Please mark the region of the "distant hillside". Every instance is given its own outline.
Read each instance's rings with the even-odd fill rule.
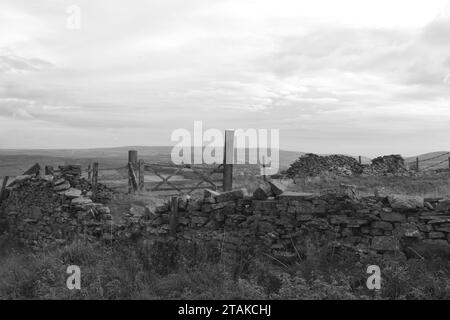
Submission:
[[[80,164],[84,167],[95,161],[99,162],[101,166],[111,168],[121,166],[125,164],[128,156],[128,150],[137,150],[140,158],[150,162],[170,162],[170,154],[173,146],[123,146],[125,147],[85,149],[0,149],[0,177],[6,175],[16,175],[21,173],[32,165],[37,162],[43,165]],[[447,156],[445,151],[441,151],[418,155],[421,162],[420,166],[424,167],[438,163],[444,160],[437,168],[447,168],[449,164],[445,162]],[[296,160],[306,152],[280,150],[279,157],[279,166],[280,170],[285,170]],[[408,157],[404,159],[408,163],[415,163],[415,157]],[[371,163],[371,159],[363,156],[362,163],[367,164]],[[433,160],[425,160],[433,157],[439,157]],[[250,152],[247,149],[246,153]],[[352,156],[357,159],[357,156]]]
[[[42,165],[51,165],[55,166],[63,164],[79,164],[86,168],[92,162],[97,161],[103,167],[117,167],[125,164],[128,157],[128,150],[137,150],[140,158],[150,162],[171,162],[171,156],[172,146],[123,146],[125,147],[86,149],[0,149],[0,177],[7,175],[14,176],[22,173],[36,162]],[[305,152],[297,152],[280,150],[280,169],[285,169]],[[248,154],[248,149],[245,154]]]

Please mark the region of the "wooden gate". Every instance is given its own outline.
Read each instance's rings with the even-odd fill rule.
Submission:
[[[154,186],[147,189],[152,192],[157,191],[166,191],[175,190],[180,193],[189,194],[198,189],[203,189],[207,188],[215,190],[223,190],[223,165],[209,166],[177,165],[154,163],[144,163],[144,171],[150,171],[156,175],[161,180]],[[197,179],[193,178],[180,180],[176,183],[173,179],[180,175],[186,176],[186,174],[197,177]],[[213,176],[220,174],[220,178]]]
[[[183,194],[189,194],[196,190],[208,188],[215,190],[227,191],[232,190],[234,149],[234,131],[230,130],[225,130],[224,156],[223,163],[214,165],[197,165],[183,164],[179,165],[168,163],[149,163],[138,159],[137,151],[130,150],[128,156],[128,180],[129,192],[133,192],[138,190],[157,191],[176,191]],[[145,185],[145,172],[150,172],[160,179],[155,186],[152,186],[147,189]],[[191,177],[179,181],[175,182],[177,175],[187,176]]]

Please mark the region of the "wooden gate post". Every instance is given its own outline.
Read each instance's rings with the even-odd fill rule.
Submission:
[[[175,237],[176,235],[176,231],[178,223],[178,198],[177,196],[173,196],[172,198],[171,196],[170,209],[170,235]]]
[[[144,190],[145,176],[145,172],[144,161],[141,159],[138,164],[139,168],[139,187],[140,191],[142,191]]]
[[[449,170],[450,168],[450,158],[449,156],[448,160]]]
[[[128,189],[129,193],[133,192],[135,190],[132,176],[136,170],[137,166],[138,158],[138,152],[135,150],[129,150],[128,153],[128,162],[129,166],[128,181]]]
[[[232,190],[233,173],[234,151],[234,130],[226,130],[225,133],[224,155],[223,170],[223,190],[228,191]]]
[[[5,176],[3,180],[2,186],[0,190],[0,202],[2,201],[4,197],[7,184],[8,180],[9,180],[9,176]]]
[[[359,164],[362,164],[362,158],[360,155],[358,158]]]
[[[95,198],[97,194],[98,180],[98,162],[94,162],[93,164],[92,173],[92,197]]]
[[[419,171],[419,157],[416,157],[416,170]]]

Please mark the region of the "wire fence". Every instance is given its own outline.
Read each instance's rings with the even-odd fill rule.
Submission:
[[[440,169],[446,168],[450,169],[450,152],[444,152],[444,153],[428,158],[424,159],[420,159],[418,156],[414,162],[409,162],[408,164],[410,168],[414,168],[418,171],[425,171],[433,169],[435,170]],[[439,159],[441,160],[430,164],[431,161],[437,160]]]

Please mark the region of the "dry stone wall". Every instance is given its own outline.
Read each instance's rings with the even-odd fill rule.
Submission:
[[[181,205],[178,231],[180,235],[189,239],[197,237],[201,238],[206,234],[209,239],[222,240],[228,243],[230,247],[239,247],[243,245],[250,245],[279,254],[283,252],[295,253],[294,245],[308,239],[313,239],[317,245],[329,244],[330,239],[335,247],[353,247],[362,252],[376,252],[381,253],[404,249],[413,243],[422,242],[448,246],[450,238],[450,201],[443,201],[432,204],[418,197],[401,196],[353,198],[346,194],[333,194],[321,195],[302,193],[285,192],[274,199],[256,200],[244,197],[244,192],[238,190],[224,194],[208,196],[203,200]],[[169,234],[168,208],[149,220],[152,227],[148,230],[152,234]]]
[[[224,193],[205,190],[205,197],[201,199],[179,198],[177,214],[173,216],[169,203],[155,207],[149,207],[129,212],[118,222],[113,222],[108,205],[92,201],[88,184],[82,179],[68,181],[65,177],[26,177],[16,182],[1,207],[2,228],[25,244],[35,247],[62,243],[80,236],[90,237],[94,240],[113,241],[153,241],[179,239],[190,241],[211,241],[227,250],[261,250],[276,255],[295,256],[296,246],[307,241],[313,241],[317,245],[328,245],[352,248],[364,253],[374,252],[381,253],[407,249],[411,244],[421,242],[448,246],[450,239],[450,200],[425,200],[421,198],[397,195],[356,198],[353,192],[338,192],[320,195],[307,193],[284,192],[275,197],[264,200],[256,200],[246,194],[245,190],[235,190]]]
[[[18,176],[8,189],[8,196],[0,205],[0,224],[2,229],[20,242],[33,247],[40,247],[53,244],[64,243],[81,235],[96,238],[102,235],[105,230],[110,229],[111,217],[108,207],[101,203],[93,201],[91,187],[87,180],[73,175],[35,177],[36,176]],[[102,185],[96,194],[103,200],[110,198],[110,191]]]

